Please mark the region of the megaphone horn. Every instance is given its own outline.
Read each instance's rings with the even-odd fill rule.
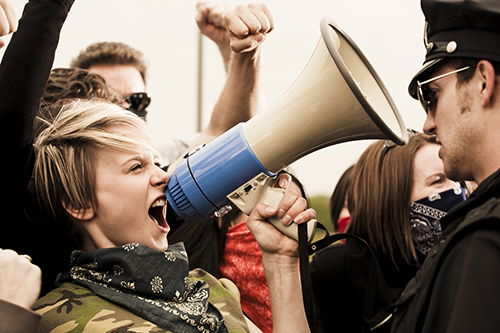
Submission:
[[[170,179],[166,193],[169,203],[178,215],[186,219],[201,220],[218,213],[222,214],[235,205],[247,213],[260,201],[276,206],[282,193],[279,189],[261,190],[270,188],[270,180],[280,170],[304,156],[321,148],[348,141],[367,139],[388,139],[403,145],[407,140],[407,133],[401,117],[387,90],[373,68],[353,41],[330,18],[322,18],[320,26],[322,35],[308,63],[300,75],[279,100],[268,109],[244,123],[240,123],[213,141],[191,154],[179,164]],[[296,227],[284,227],[278,220],[273,224],[292,238],[297,239]],[[315,231],[313,224],[309,236]]]

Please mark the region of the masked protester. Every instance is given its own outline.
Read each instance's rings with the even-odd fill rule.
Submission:
[[[439,221],[451,208],[465,199],[465,190],[444,175],[443,164],[438,156],[439,146],[435,141],[434,137],[419,133],[413,133],[407,145],[399,146],[380,140],[366,149],[352,170],[350,186],[347,193],[347,206],[350,213],[350,225],[346,231],[363,239],[367,244],[358,239],[350,239],[319,251],[313,258],[311,269],[313,290],[321,327],[324,332],[370,332],[386,332],[390,329],[392,305],[397,299],[408,282],[416,273],[431,248],[439,240],[443,228]]]
[[[412,236],[416,250],[423,255],[427,255],[440,238],[443,229],[440,222],[441,218],[445,216],[449,210],[459,203],[466,199],[466,189],[460,186],[443,192],[437,193],[413,202],[410,207],[410,225]]]

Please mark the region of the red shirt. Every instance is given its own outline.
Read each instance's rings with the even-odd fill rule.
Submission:
[[[241,296],[241,303],[242,309],[246,316],[258,327],[265,333],[272,333],[272,316],[269,290],[264,273],[261,250],[252,234],[248,228],[246,222],[242,222],[229,228],[227,232],[224,253],[223,261],[220,266],[220,271],[222,275],[235,283],[239,289]]]

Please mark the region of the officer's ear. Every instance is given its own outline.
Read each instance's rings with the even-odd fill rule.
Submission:
[[[500,82],[495,81],[496,77],[495,69],[491,62],[486,60],[480,60],[476,67],[476,73],[479,77],[479,82],[481,85],[480,90],[481,106],[486,108],[491,106],[495,101],[495,99],[499,100],[500,90]]]

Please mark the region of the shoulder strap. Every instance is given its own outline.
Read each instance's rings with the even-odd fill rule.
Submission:
[[[307,223],[298,224],[299,259],[299,263],[301,282],[302,292],[304,307],[309,326],[311,332],[315,333],[314,318],[314,306],[311,281],[310,277],[309,260],[308,235],[307,237]],[[323,227],[319,222],[317,226],[321,225]]]

